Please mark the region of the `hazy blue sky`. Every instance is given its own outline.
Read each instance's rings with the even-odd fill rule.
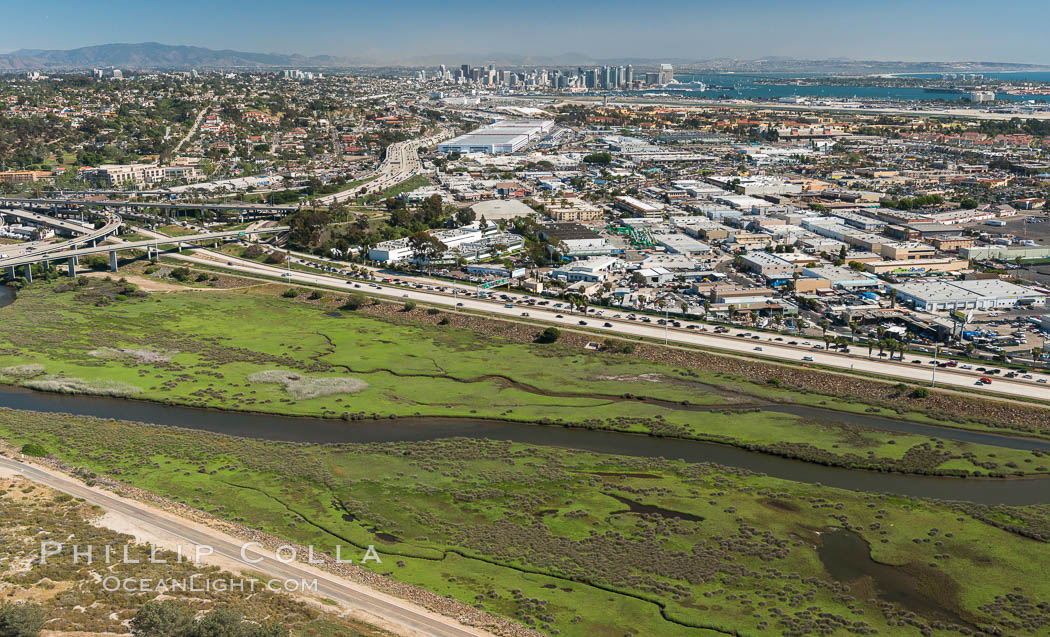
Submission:
[[[21,7],[8,12],[0,47],[7,51],[23,48],[66,49],[95,44],[152,41],[261,52],[346,55],[398,59],[408,55],[504,52],[541,55],[580,52],[598,57],[758,58],[768,56],[902,60],[972,60],[1050,63],[1046,32],[1050,17],[1049,0],[878,0],[870,2],[811,0],[641,0],[535,0],[511,2],[499,0],[401,0],[396,2],[317,0],[228,0],[165,2],[114,0],[51,0],[30,6],[22,0],[0,0],[0,4]]]

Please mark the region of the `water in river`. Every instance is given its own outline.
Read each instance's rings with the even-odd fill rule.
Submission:
[[[343,422],[338,420],[230,412],[170,406],[141,401],[45,393],[3,386],[0,390],[0,406],[34,411],[78,414],[190,428],[224,434],[270,440],[315,443],[361,443],[419,441],[456,437],[484,438],[632,456],[715,463],[737,467],[785,479],[861,491],[894,493],[907,496],[969,501],[986,504],[1021,505],[1050,502],[1050,478],[1016,479],[1012,480],[943,478],[852,470],[807,463],[717,444],[609,432],[496,421],[436,418],[405,418],[393,420]],[[826,419],[829,413],[856,420],[867,417],[817,410]],[[992,436],[1004,446],[1018,442],[1013,439]],[[904,430],[913,424],[902,421],[889,421]],[[953,432],[937,428],[940,433]],[[877,425],[874,419],[866,424]]]

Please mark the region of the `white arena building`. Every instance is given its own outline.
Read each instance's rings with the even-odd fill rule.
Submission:
[[[531,142],[541,138],[554,128],[554,120],[502,120],[482,128],[439,144],[438,151],[442,153],[457,152],[461,154],[474,153],[503,154],[516,152]]]

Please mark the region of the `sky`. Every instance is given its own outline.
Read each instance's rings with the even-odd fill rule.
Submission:
[[[10,4],[0,49],[7,52],[22,48],[63,49],[119,42],[157,42],[266,53],[328,54],[395,62],[414,56],[451,55],[505,53],[540,56],[576,52],[599,58],[753,59],[774,56],[814,59],[835,58],[917,61],[996,61],[1050,64],[1050,52],[1045,33],[1050,20],[1050,3],[1046,0],[878,0],[870,2],[811,0],[598,0],[401,0],[394,2],[347,0],[184,0],[179,2],[147,0],[52,0],[29,6],[22,0],[0,0],[0,8]]]

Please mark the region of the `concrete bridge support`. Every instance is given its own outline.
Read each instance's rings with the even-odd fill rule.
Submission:
[[[68,273],[70,277],[76,277],[76,265],[77,265],[75,257],[71,257],[68,262]]]
[[[16,270],[15,266],[9,266],[8,269],[8,277],[12,280],[14,280],[17,276]]]
[[[33,279],[32,274],[32,268],[31,264],[25,264],[25,277],[28,283],[32,283]]]
[[[118,267],[117,252],[114,250],[109,253],[110,259],[110,268],[112,272],[118,272]]]

